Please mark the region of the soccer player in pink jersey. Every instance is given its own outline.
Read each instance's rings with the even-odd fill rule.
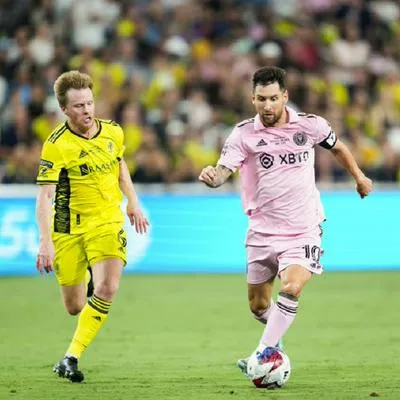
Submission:
[[[338,139],[330,124],[322,117],[311,114],[300,113],[287,106],[288,94],[285,85],[285,70],[277,67],[264,67],[255,72],[252,79],[253,87],[252,100],[258,115],[236,125],[226,142],[216,167],[207,166],[202,171],[198,179],[213,188],[220,187],[238,168],[240,172],[242,203],[249,220],[246,242],[248,295],[250,311],[265,327],[256,351],[262,352],[267,347],[275,347],[291,325],[297,313],[299,298],[303,288],[313,274],[321,274],[323,269],[320,263],[322,231],[320,225],[325,218],[319,192],[316,186],[314,168],[314,146],[318,145],[331,151],[340,164],[353,176],[358,194],[362,199],[372,191],[372,181],[363,174],[346,145]],[[275,304],[271,299],[273,284],[276,276],[280,277],[281,285]],[[247,373],[247,360],[238,360],[238,366],[243,372]]]

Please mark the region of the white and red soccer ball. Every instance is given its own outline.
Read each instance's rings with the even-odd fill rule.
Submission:
[[[266,347],[262,352],[256,351],[252,354],[248,360],[247,367],[247,374],[249,378],[257,388],[265,388],[270,389],[282,387],[289,379],[291,372],[291,367],[289,358],[281,349],[274,347]]]

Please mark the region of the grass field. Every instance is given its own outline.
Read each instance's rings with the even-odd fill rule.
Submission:
[[[366,399],[378,396],[382,399],[400,399],[400,329],[399,322],[400,299],[399,292],[400,272],[379,273],[327,273],[311,282],[304,292],[298,317],[285,339],[285,348],[292,362],[292,376],[287,386],[281,390],[269,391],[254,388],[235,367],[236,359],[249,354],[257,343],[263,327],[247,312],[245,276],[232,275],[198,276],[124,276],[119,295],[114,304],[107,323],[81,361],[81,367],[86,376],[83,384],[72,384],[53,375],[51,366],[63,355],[75,327],[75,320],[63,311],[57,287],[52,277],[19,278],[0,278],[0,291],[3,301],[0,311],[0,399],[88,399],[92,400],[143,399],[211,400],[216,399]]]

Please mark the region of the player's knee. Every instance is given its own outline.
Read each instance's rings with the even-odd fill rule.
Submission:
[[[254,298],[256,299],[251,299],[249,302],[249,307],[252,314],[258,319],[270,306],[270,299],[266,299]]]
[[[79,314],[83,308],[84,306],[84,304],[72,303],[68,303],[70,304],[65,304],[66,311],[71,315],[74,316]]]
[[[99,284],[95,286],[95,293],[98,297],[107,301],[111,301],[117,292],[119,288],[119,281],[118,281],[104,280],[106,281],[99,282]]]
[[[280,291],[291,295],[297,297],[299,297],[304,286],[304,283],[302,282],[292,281],[283,282],[283,283]]]

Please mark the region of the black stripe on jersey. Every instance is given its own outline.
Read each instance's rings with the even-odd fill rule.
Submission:
[[[302,112],[298,112],[298,116],[304,117],[307,118],[316,118],[318,117],[314,114],[310,114]]]
[[[254,122],[254,118],[250,118],[250,119],[245,120],[236,125],[237,127],[241,127],[247,124],[252,123]]]
[[[59,181],[43,180],[36,180],[36,184],[40,184],[38,185],[45,184],[57,184],[58,182]]]
[[[106,120],[100,119],[98,120],[102,123],[109,124],[115,126],[119,126],[119,124],[113,120]]]
[[[65,124],[63,126],[51,135],[48,139],[49,142],[54,143],[58,140],[61,135],[66,131],[67,127]]]
[[[70,181],[68,175],[68,171],[64,168],[60,171],[59,181],[56,188],[55,204],[54,227],[54,232],[63,233],[70,233],[71,224],[70,201],[71,190],[70,185]]]
[[[90,138],[83,136],[72,130],[67,121],[66,123],[65,123],[70,132],[75,135],[82,139],[87,140],[91,140],[97,137],[100,133],[102,129],[102,126],[99,120],[95,120],[98,127],[98,130],[94,136]]]
[[[101,120],[97,120],[98,122],[98,129],[97,133],[91,138],[93,139],[99,136],[102,130],[102,122]]]

